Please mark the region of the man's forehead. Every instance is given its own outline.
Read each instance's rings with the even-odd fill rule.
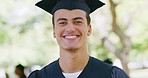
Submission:
[[[81,19],[79,18],[84,19],[86,18],[86,12],[82,10],[77,9],[73,10],[61,9],[59,10],[57,10],[54,14],[54,18],[57,20],[62,18],[63,19],[71,20],[78,19],[78,18]]]
[[[58,10],[54,13],[54,17],[56,15],[68,15],[69,14],[74,16],[77,15],[86,15],[86,12],[82,10],[78,9],[70,10],[64,9],[60,9]]]
[[[70,18],[66,18],[62,17],[64,18],[59,18],[58,17],[57,22],[60,21],[64,21],[73,20],[71,21],[80,20],[86,20],[82,17],[78,17]]]

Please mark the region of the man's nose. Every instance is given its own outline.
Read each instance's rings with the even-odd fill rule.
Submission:
[[[69,23],[66,30],[68,32],[74,32],[76,29],[74,25],[75,24]]]

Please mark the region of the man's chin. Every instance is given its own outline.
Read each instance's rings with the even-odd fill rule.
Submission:
[[[75,47],[67,47],[69,48],[64,48],[69,51],[75,51],[79,49]]]

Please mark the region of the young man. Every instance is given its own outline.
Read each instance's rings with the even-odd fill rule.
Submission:
[[[103,3],[98,0],[43,0],[39,2],[36,5],[41,8],[53,15],[53,34],[57,41],[59,45],[60,49],[60,58],[57,60],[51,63],[40,70],[35,71],[30,74],[29,78],[128,78],[128,77],[124,72],[124,71],[118,68],[107,64],[94,58],[89,56],[88,54],[87,41],[87,36],[89,36],[90,35],[92,31],[90,23],[90,19],[89,14],[96,10],[98,8],[104,5],[104,3]]]

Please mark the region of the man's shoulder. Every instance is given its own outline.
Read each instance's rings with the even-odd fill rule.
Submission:
[[[48,74],[52,74],[54,70],[55,72],[57,65],[58,61],[57,60],[45,66],[40,70],[36,70],[31,73],[28,78],[38,78],[36,77],[41,78],[45,78]],[[48,72],[48,73],[47,74],[47,72]]]
[[[108,64],[96,58],[92,57],[90,57],[90,60],[93,66],[96,68],[108,70],[111,70],[113,66],[110,64]]]
[[[48,69],[53,70],[58,64],[58,60],[57,60],[55,61],[54,61],[42,68],[41,70],[50,70]]]
[[[109,78],[128,78],[127,74],[121,69],[115,66],[113,66],[110,64],[108,64],[96,58],[91,57],[91,62],[93,66],[92,65],[92,69],[96,72],[100,72],[99,73],[103,75],[101,76],[105,75],[112,76]],[[106,77],[101,77],[104,78]]]
[[[122,69],[115,66],[114,65],[112,69],[111,76],[113,78],[130,78],[128,76],[124,71],[123,69],[122,71]]]

